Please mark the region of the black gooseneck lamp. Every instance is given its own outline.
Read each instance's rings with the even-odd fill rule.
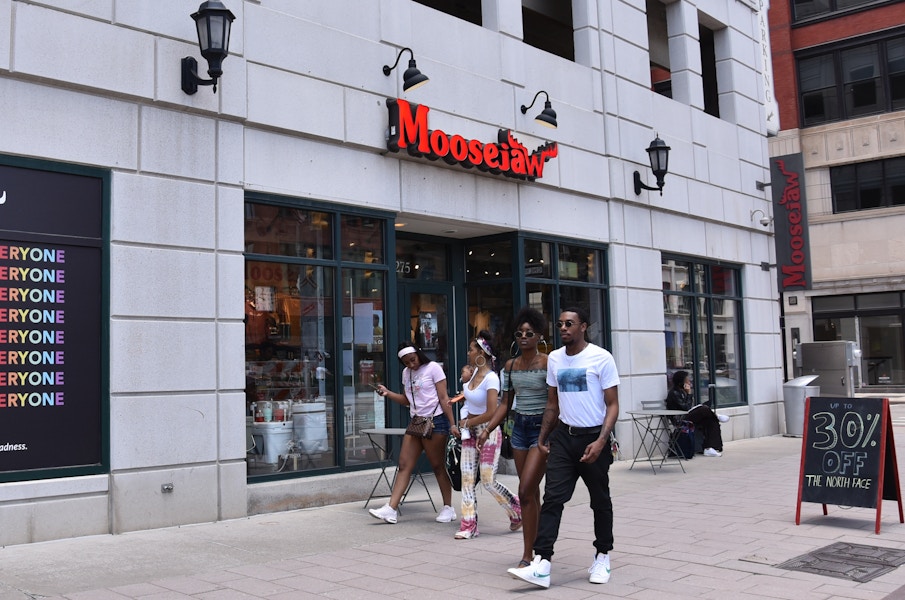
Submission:
[[[522,114],[526,114],[527,112],[535,103],[540,94],[544,94],[546,98],[544,108],[541,113],[536,116],[534,120],[541,125],[550,128],[556,129],[558,126],[556,113],[552,108],[549,98],[549,95],[546,91],[542,90],[537,92],[530,105],[526,106],[521,104],[520,110]]]
[[[207,80],[199,78],[197,72],[197,60],[192,57],[186,57],[182,59],[182,78],[181,87],[186,94],[191,95],[196,93],[199,85],[212,85],[214,94],[217,90],[217,82],[222,74],[222,61],[227,57],[230,37],[231,24],[235,17],[219,0],[207,0],[199,6],[198,11],[190,16],[195,20],[201,54],[208,62],[208,73],[211,78]]]
[[[383,72],[387,77],[398,66],[402,53],[408,51],[410,55],[410,59],[408,63],[408,67],[403,74],[403,91],[410,91],[422,86],[428,82],[429,78],[420,71],[417,67],[412,50],[406,47],[400,50],[392,67],[388,65],[383,65]]]
[[[668,171],[668,162],[670,147],[657,135],[646,150],[648,154],[652,172],[656,178],[657,182],[657,187],[648,186],[642,183],[640,173],[634,170],[634,191],[636,195],[640,195],[642,189],[652,191],[659,191],[661,196],[664,185],[664,179]]]

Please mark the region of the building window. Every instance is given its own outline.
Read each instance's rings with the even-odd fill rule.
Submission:
[[[865,385],[905,385],[905,335],[902,328],[905,323],[905,305],[901,292],[885,292],[881,293],[816,297],[812,299],[814,341],[854,341],[861,351],[860,370],[860,381],[856,383],[856,388]]]
[[[704,110],[708,114],[718,118],[720,114],[719,107],[719,94],[717,76],[715,42],[714,31],[702,25],[699,25],[699,39],[701,58]]]
[[[831,183],[834,213],[839,213],[905,205],[905,156],[888,159],[852,164],[830,168]]]
[[[246,429],[248,470],[251,478],[263,478],[371,463],[378,459],[361,429],[386,425],[384,399],[378,402],[369,384],[385,380],[384,328],[386,324],[385,288],[389,272],[386,254],[386,219],[377,216],[335,212],[264,200],[245,203],[245,233]]]
[[[837,13],[847,13],[868,6],[874,7],[880,4],[891,3],[875,0],[792,0],[793,21],[797,22],[830,15]]]
[[[602,247],[590,247],[571,241],[545,240],[509,237],[469,244],[465,251],[466,281],[466,294],[468,305],[469,337],[483,329],[490,332],[494,347],[500,351],[503,361],[512,356],[513,341],[512,318],[519,306],[513,307],[513,298],[542,312],[548,321],[548,329],[543,333],[547,344],[541,344],[540,350],[547,352],[557,347],[558,332],[553,324],[563,309],[575,306],[583,308],[589,313],[588,338],[602,347],[609,347],[609,331],[606,278],[604,269],[605,251]],[[524,293],[516,288],[518,280],[515,264],[523,271],[525,284]],[[520,242],[521,252],[516,251]]]
[[[522,0],[523,40],[527,44],[569,60],[574,60],[574,33],[571,0]]]
[[[744,372],[741,350],[741,315],[740,270],[736,267],[698,262],[686,259],[664,257],[662,264],[667,375],[668,380],[676,370],[686,370],[691,374],[696,386],[695,393],[699,401],[714,400],[714,408],[744,404],[741,376]]]
[[[576,306],[585,309],[589,315],[588,340],[602,347],[610,347],[606,277],[604,272],[605,252],[603,248],[587,246],[572,242],[548,241],[533,239],[523,239],[523,246],[527,304],[541,311],[549,321],[549,330],[544,338],[558,343],[558,332],[553,324],[561,311]]]
[[[668,30],[666,6],[658,0],[646,0],[646,6],[650,70],[652,90],[659,94],[672,98],[672,89]]]
[[[415,0],[415,2],[477,25],[482,26],[482,21],[481,0]]]
[[[900,31],[896,37],[878,40],[853,46],[841,47],[801,56],[798,61],[798,75],[800,95],[802,125],[807,126],[861,116],[886,112],[905,108],[905,36]]]

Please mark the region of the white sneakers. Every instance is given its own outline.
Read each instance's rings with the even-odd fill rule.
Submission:
[[[550,584],[550,580],[551,564],[549,560],[544,559],[537,554],[528,566],[519,568],[509,568],[508,573],[514,578],[519,579],[543,588],[549,588]]]
[[[704,449],[703,454],[706,457],[721,457],[722,453],[718,451],[713,448],[708,448]]]
[[[372,517],[383,520],[387,523],[393,524],[397,524],[397,511],[389,506],[389,504],[385,504],[384,506],[378,509],[370,509],[369,512]]]
[[[722,414],[718,414],[717,417],[720,423],[725,423],[729,421],[730,417],[727,415]]]
[[[551,563],[537,554],[531,563],[525,567],[508,569],[508,573],[513,577],[543,588],[549,588],[550,582]],[[594,562],[588,570],[590,583],[599,584],[604,584],[609,581],[611,572],[609,554],[597,553]]]
[[[448,505],[444,505],[439,512],[435,520],[436,522],[443,523],[448,523],[456,520],[457,516],[455,511],[452,507]]]
[[[396,524],[398,515],[397,511],[390,507],[389,504],[386,504],[378,509],[370,509],[369,512],[372,517],[379,519],[391,524]],[[444,505],[439,512],[435,520],[441,523],[446,523],[457,520],[457,516],[454,509],[448,505]]]
[[[604,584],[608,582],[610,578],[610,563],[609,554],[597,553],[594,562],[588,570],[590,574],[589,579],[589,583]]]

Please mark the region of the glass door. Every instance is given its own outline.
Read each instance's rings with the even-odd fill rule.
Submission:
[[[400,283],[400,341],[409,341],[424,351],[431,360],[440,364],[447,376],[448,390],[451,394],[457,390],[458,372],[457,347],[455,332],[455,291],[451,283],[430,282]],[[395,353],[396,347],[389,348]]]

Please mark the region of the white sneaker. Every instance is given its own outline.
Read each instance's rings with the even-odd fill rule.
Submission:
[[[508,573],[514,578],[520,579],[537,586],[544,588],[549,588],[550,582],[551,562],[539,556],[535,556],[531,564],[525,567],[517,568],[509,568]]]
[[[717,451],[713,448],[708,448],[704,449],[703,454],[706,457],[721,457],[722,453],[718,451]]]
[[[444,505],[439,512],[435,520],[441,523],[448,523],[457,519],[456,511],[449,505]]]
[[[727,415],[722,414],[718,414],[717,417],[720,423],[725,423],[729,421],[730,417]]]
[[[386,504],[379,509],[370,509],[369,512],[372,517],[383,520],[387,523],[393,524],[397,524],[397,511],[389,506],[389,504]]]
[[[602,584],[607,583],[610,579],[610,563],[609,554],[597,553],[594,562],[588,570],[590,574],[589,579],[589,583]]]

